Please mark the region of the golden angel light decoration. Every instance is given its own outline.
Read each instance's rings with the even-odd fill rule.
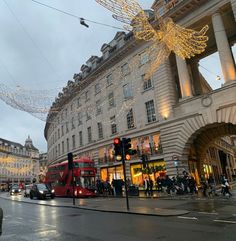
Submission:
[[[127,29],[132,29],[134,34],[135,38],[142,40],[149,41],[153,42],[152,50],[155,54],[155,58],[147,75],[152,75],[153,73],[166,58],[170,55],[171,51],[173,52],[183,59],[192,57],[205,51],[207,45],[208,37],[205,35],[209,27],[206,25],[199,31],[194,30],[185,28],[177,24],[176,25],[170,17],[166,18],[158,17],[158,28],[154,29],[150,23],[149,24],[148,18],[145,12],[136,0],[95,0],[100,4],[106,8],[114,13],[113,17],[117,20],[125,23],[129,25],[124,27]]]

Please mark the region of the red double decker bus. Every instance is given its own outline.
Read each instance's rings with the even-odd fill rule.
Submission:
[[[82,159],[77,159],[73,161],[74,183],[74,193],[75,197],[92,197],[96,196],[95,185],[95,181],[96,169],[92,160],[84,158],[80,158]],[[46,173],[45,183],[51,186],[54,190],[56,196],[62,196],[73,197],[73,190],[72,171],[68,169],[68,160],[60,163],[49,166],[47,174]]]

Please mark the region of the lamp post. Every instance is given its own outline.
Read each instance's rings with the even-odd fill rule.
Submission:
[[[173,155],[172,158],[172,159],[174,162],[175,168],[176,166],[177,176],[179,176],[179,170],[178,166],[179,162],[179,157],[177,155]]]

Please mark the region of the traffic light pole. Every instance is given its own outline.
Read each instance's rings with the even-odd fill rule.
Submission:
[[[127,207],[127,211],[129,211],[130,210],[129,205],[128,192],[127,181],[126,174],[125,159],[125,150],[124,141],[124,137],[122,140],[122,157],[123,171],[124,175],[125,189],[126,203]]]

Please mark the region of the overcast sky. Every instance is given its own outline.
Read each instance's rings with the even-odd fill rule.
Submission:
[[[118,30],[113,28],[105,27],[100,25],[89,23],[90,27],[86,28],[79,24],[79,20],[42,6],[35,3],[30,0],[0,0],[0,83],[14,89],[18,87],[33,89],[53,89],[56,93],[65,86],[68,80],[72,79],[74,73],[79,73],[81,65],[85,63],[91,55],[96,55],[101,56],[100,50],[102,45],[111,41]],[[42,152],[47,151],[46,142],[43,135],[45,123],[25,112],[16,110],[0,101],[0,138],[6,139],[23,144],[28,135],[32,138],[34,145]],[[111,13],[96,3],[95,0],[38,0],[43,3],[65,11],[86,19],[113,25],[122,28],[122,24],[118,22],[111,17]],[[217,74],[221,75],[220,70],[212,67],[220,64],[216,54],[201,62],[202,67],[201,70],[206,78],[210,80],[214,88],[220,87],[222,81],[215,82],[215,77]],[[154,0],[143,0],[139,2],[146,9],[150,7]]]

